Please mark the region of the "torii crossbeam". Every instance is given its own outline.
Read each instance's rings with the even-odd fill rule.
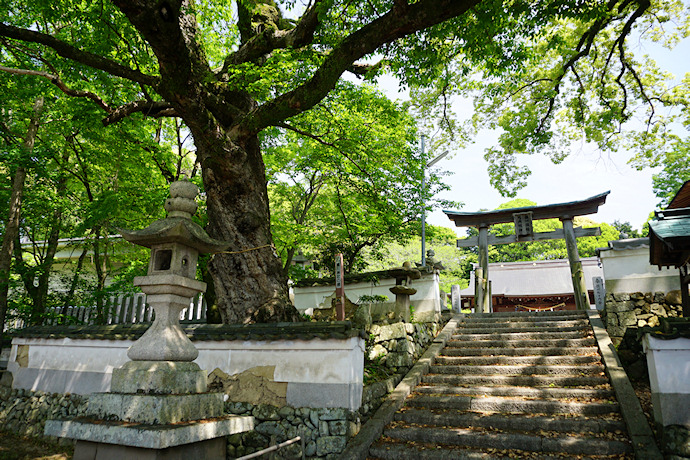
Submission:
[[[477,309],[481,312],[488,312],[490,307],[490,297],[488,285],[488,245],[554,239],[565,239],[575,295],[575,302],[579,311],[589,309],[589,301],[581,263],[578,255],[576,237],[601,235],[600,228],[573,228],[573,219],[578,216],[598,213],[599,206],[603,205],[610,191],[579,201],[541,206],[534,206],[472,213],[448,211],[443,212],[459,227],[476,227],[479,231],[478,237],[458,240],[458,247],[479,247],[479,268],[482,272],[477,274],[478,288],[475,292]],[[563,229],[551,232],[533,233],[532,220],[558,218],[562,223]],[[515,234],[503,237],[489,236],[488,230],[491,225],[511,222],[515,223]]]

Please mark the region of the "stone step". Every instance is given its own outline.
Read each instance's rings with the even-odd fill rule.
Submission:
[[[626,424],[621,420],[608,420],[601,418],[596,418],[576,416],[535,416],[531,415],[523,416],[516,414],[505,415],[501,414],[488,415],[475,413],[462,413],[451,411],[433,411],[417,409],[406,409],[405,411],[396,413],[395,420],[419,425],[460,427],[464,428],[475,427],[494,429],[504,431],[515,430],[518,426],[521,431],[541,431],[587,433],[598,434],[618,431],[623,433],[626,429]]]
[[[567,414],[589,416],[618,413],[619,409],[618,404],[609,402],[597,403],[566,402],[555,400],[532,400],[512,398],[489,397],[438,396],[416,395],[406,401],[406,407],[419,407],[427,409],[447,409],[464,410],[476,412],[489,412],[531,414]]]
[[[517,449],[531,452],[552,453],[563,453],[577,455],[619,455],[632,452],[632,447],[629,443],[618,441],[612,441],[589,437],[577,437],[573,436],[561,437],[552,437],[511,433],[493,433],[479,432],[475,430],[455,428],[437,428],[406,426],[404,427],[385,429],[384,435],[397,440],[409,442],[436,444],[451,446],[462,446],[481,449]]]
[[[583,356],[564,355],[556,356],[547,356],[439,356],[434,360],[434,364],[441,365],[540,365],[566,365],[589,364],[598,364],[602,361],[599,355]]]
[[[504,348],[479,348],[459,347],[447,347],[442,350],[441,356],[537,356],[565,356],[584,355],[598,353],[598,348],[593,346],[589,347],[526,347]]]
[[[458,375],[428,374],[422,377],[422,381],[426,384],[440,384],[453,386],[472,385],[503,386],[522,386],[545,387],[553,386],[566,387],[581,387],[594,386],[608,384],[608,380],[604,375],[576,376],[530,375],[531,376],[519,375],[513,375],[509,376],[499,375]]]
[[[585,311],[569,310],[561,310],[559,311],[529,312],[506,312],[484,313],[472,313],[465,316],[465,319],[472,319],[476,318],[485,319],[500,318],[504,319],[509,318],[518,320],[524,320],[530,318],[541,318],[547,320],[555,318],[553,317],[583,318],[587,318],[587,314]]]
[[[528,322],[502,322],[490,321],[459,323],[458,326],[459,329],[484,329],[489,328],[514,330],[535,329],[541,330],[542,329],[580,328],[589,328],[589,324],[588,320],[573,320],[569,321],[544,321],[538,322],[534,321]]]
[[[446,345],[447,347],[460,348],[511,348],[534,347],[583,347],[596,345],[595,339],[590,337],[581,339],[555,339],[533,340],[487,340],[463,341],[449,340]]]
[[[557,331],[559,330],[539,332],[534,331],[530,332],[504,331],[492,331],[488,329],[475,333],[474,331],[462,330],[458,331],[459,333],[451,336],[451,340],[461,341],[466,340],[525,340],[548,339],[576,339],[585,338],[589,335],[589,331],[585,329],[576,331]]]
[[[479,375],[568,375],[572,376],[593,375],[602,374],[604,371],[604,367],[590,364],[585,366],[555,365],[548,365],[544,366],[540,365],[432,365],[429,372],[433,374]]]
[[[415,388],[415,392],[421,394],[449,394],[469,396],[479,396],[483,395],[523,397],[530,398],[559,399],[608,399],[614,396],[613,390],[607,389],[575,388],[554,388],[550,387],[544,388],[523,387],[511,386],[477,386],[465,387],[441,385],[433,385],[429,386],[419,386]]]
[[[444,447],[437,445],[390,442],[372,444],[367,458],[373,459],[392,460],[497,460],[524,458],[523,451],[512,451],[505,454],[499,454],[505,450],[497,450],[491,453],[484,450],[475,450],[458,447]],[[549,455],[541,453],[538,460],[581,460],[583,456]],[[588,456],[589,459],[602,459],[610,460],[612,457]]]

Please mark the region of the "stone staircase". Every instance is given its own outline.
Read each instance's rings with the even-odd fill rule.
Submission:
[[[586,312],[562,311],[533,313],[501,313],[466,316],[429,370],[384,431],[382,437],[369,448],[369,458],[404,460],[506,458],[633,458],[633,449],[613,391],[606,376]]]

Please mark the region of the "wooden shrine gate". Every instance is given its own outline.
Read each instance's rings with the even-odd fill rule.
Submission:
[[[479,247],[479,266],[476,272],[475,304],[478,312],[490,312],[491,296],[489,287],[488,256],[488,245],[556,239],[565,239],[577,309],[582,310],[589,310],[589,300],[581,262],[578,254],[576,238],[580,237],[601,235],[601,228],[574,228],[573,219],[578,216],[598,213],[599,206],[603,205],[610,191],[603,193],[581,201],[548,205],[496,210],[476,213],[443,211],[458,227],[476,227],[479,233],[478,237],[459,239],[457,243],[458,247]],[[563,229],[550,232],[533,233],[533,220],[547,219],[558,218],[562,223]],[[515,234],[501,237],[488,234],[490,225],[511,222],[515,224]]]

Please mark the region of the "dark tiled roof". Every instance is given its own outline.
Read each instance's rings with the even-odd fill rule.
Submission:
[[[343,339],[359,336],[366,338],[363,332],[352,327],[351,321],[335,322],[274,323],[264,324],[236,325],[212,324],[182,324],[182,328],[192,341],[253,340],[299,340],[328,339]],[[89,325],[79,326],[36,326],[23,329],[13,333],[12,337],[35,338],[60,338],[106,340],[136,340],[148,329],[150,323],[125,324],[98,326]]]
[[[345,275],[345,283],[353,283],[367,281],[373,281],[383,279],[394,278],[389,274],[388,270],[380,270],[382,271],[377,271],[355,274],[349,274]],[[323,286],[335,285],[335,277],[325,277],[323,278],[306,278],[296,282],[294,285],[298,287]]]
[[[657,219],[650,221],[649,225],[650,231],[650,264],[661,266],[681,266],[688,262],[688,252],[690,249],[690,208],[681,208],[673,210],[656,211]]]

